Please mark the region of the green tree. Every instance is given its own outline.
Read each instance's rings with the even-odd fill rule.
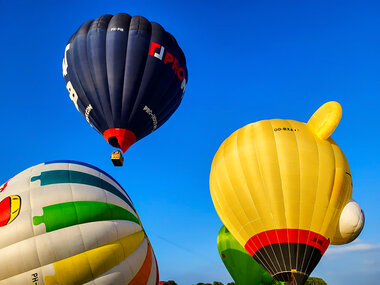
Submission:
[[[323,279],[316,277],[309,277],[305,284],[306,285],[327,285],[327,284]]]
[[[213,284],[214,285],[225,285],[223,283],[218,281],[214,281]]]
[[[175,281],[171,280],[170,280],[166,283],[169,283],[171,285],[178,285]]]
[[[227,283],[227,285],[235,285],[235,283],[233,282],[229,282],[231,283]]]

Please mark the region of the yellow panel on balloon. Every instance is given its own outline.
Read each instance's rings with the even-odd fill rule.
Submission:
[[[62,284],[81,284],[88,282],[106,272],[121,262],[137,249],[137,248],[142,242],[144,238],[144,232],[141,231],[106,245],[102,246],[63,260],[53,263],[55,271],[55,276],[45,276],[45,282],[47,285]],[[79,267],[82,270],[78,270]]]

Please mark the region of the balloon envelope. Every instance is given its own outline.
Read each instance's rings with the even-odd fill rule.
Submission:
[[[222,226],[218,234],[217,241],[217,245],[220,256],[227,269],[237,285],[261,285],[284,284],[274,280],[269,273],[264,270],[235,239],[225,226]]]
[[[78,284],[158,284],[158,271],[156,259],[131,200],[118,182],[102,170],[84,163],[68,161],[55,161],[34,166],[18,174],[1,187],[0,200],[0,255],[4,262],[0,269],[0,284]]]
[[[133,17],[122,13],[114,16],[110,15],[104,15],[94,20],[84,23],[71,38],[66,46],[63,64],[63,73],[69,95],[75,106],[91,126],[95,128],[112,146],[119,148],[124,152],[134,143],[160,127],[174,112],[178,107],[184,95],[188,77],[185,57],[174,37],[163,29],[158,23],[150,22],[142,16]]]
[[[340,105],[336,102],[330,102],[325,104],[313,114],[308,123],[278,119],[261,121],[250,124],[238,130],[223,142],[216,154],[212,163],[210,177],[210,190],[216,211],[224,224],[239,242],[277,281],[292,281],[296,284],[304,284],[324,253],[335,234],[340,215],[344,207],[352,195],[352,184],[350,168],[343,152],[329,136],[338,125],[342,112]]]

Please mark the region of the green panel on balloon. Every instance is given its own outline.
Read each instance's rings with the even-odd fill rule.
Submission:
[[[69,202],[51,205],[49,206],[43,207],[43,216],[33,216],[33,224],[38,225],[45,222],[46,231],[49,232],[74,225],[97,221],[114,220],[125,220],[140,224],[138,219],[133,214],[118,206],[102,202],[88,201],[77,201],[73,202]]]
[[[284,284],[284,283],[276,281],[272,278],[270,274],[263,269],[236,240],[224,225],[223,225],[218,234],[217,243],[219,254],[229,273],[237,285],[261,285]]]

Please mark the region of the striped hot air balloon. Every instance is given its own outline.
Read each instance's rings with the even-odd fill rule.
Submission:
[[[146,236],[136,211],[130,199],[118,182],[105,172],[93,166],[84,163],[69,161],[54,161],[32,167],[22,172],[1,186],[0,199],[0,255],[3,262],[0,268],[0,284],[135,284],[159,284],[157,263],[149,241]]]

